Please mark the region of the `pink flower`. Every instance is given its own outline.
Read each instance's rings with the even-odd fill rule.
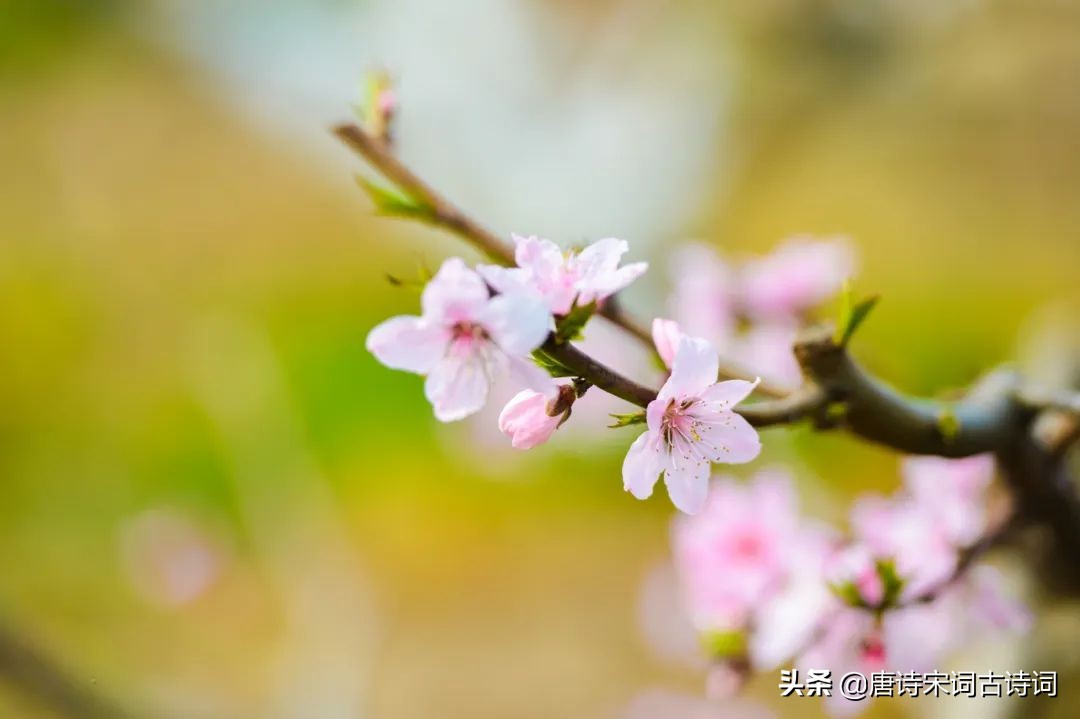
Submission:
[[[619,267],[619,262],[628,249],[628,244],[623,240],[608,238],[599,240],[579,252],[564,252],[553,242],[533,236],[525,237],[514,235],[516,246],[515,259],[518,267],[508,268],[492,265],[479,266],[478,270],[487,282],[499,292],[532,292],[540,295],[553,314],[566,315],[576,304],[582,306],[601,301],[626,287],[646,271],[648,264],[641,262]]]
[[[739,415],[732,411],[734,406],[752,392],[757,384],[737,379],[717,383],[718,358],[714,349],[707,341],[687,337],[680,342],[670,377],[647,408],[646,415],[648,429],[631,445],[623,465],[624,488],[640,500],[649,497],[657,480],[662,474],[673,503],[682,511],[692,514],[701,509],[707,496],[710,463],[746,463],[757,457],[761,447],[757,432]]]
[[[957,550],[944,533],[934,514],[923,505],[903,495],[891,498],[868,495],[856,501],[851,510],[851,522],[857,544],[861,543],[874,558],[893,561],[897,574],[904,583],[901,598],[917,596],[946,580],[954,572],[958,559]]]
[[[569,385],[561,385],[556,392],[542,393],[527,389],[520,392],[511,399],[501,412],[498,422],[499,429],[505,434],[511,437],[511,444],[516,449],[530,449],[547,441],[554,432],[569,415],[574,390]],[[565,401],[568,392],[570,399]],[[559,403],[559,399],[564,399],[563,403]]]
[[[807,236],[797,236],[788,240],[769,255],[749,261],[744,265],[741,280],[741,296],[748,313],[758,318],[787,318],[799,316],[823,302],[839,291],[844,281],[851,276],[855,268],[854,254],[849,242],[844,238],[819,241]]]
[[[798,388],[803,381],[801,368],[795,356],[793,348],[797,333],[797,327],[794,323],[776,321],[751,326],[733,342],[730,352],[731,356],[744,367],[749,367],[775,386],[783,389],[792,390]]]
[[[482,278],[456,257],[445,261],[436,275],[424,289],[421,300],[423,316],[398,316],[381,323],[367,337],[367,348],[384,364],[392,368],[426,375],[425,394],[434,407],[435,417],[444,422],[459,420],[479,410],[485,402],[494,377],[506,367],[520,384],[542,391],[550,389],[551,379],[526,357],[545,340],[553,324],[546,307],[534,297],[518,293],[491,296]]]
[[[678,345],[684,335],[676,321],[657,318],[652,323],[652,338],[658,354],[666,367],[670,369],[673,363]]]
[[[125,522],[120,535],[120,546],[126,570],[135,590],[148,601],[167,607],[178,607],[194,601],[208,592],[222,578],[228,563],[228,554],[210,531],[184,514],[168,506],[145,511]]]
[[[800,539],[800,519],[797,511],[795,494],[790,477],[781,470],[762,470],[748,484],[725,478],[714,481],[703,510],[697,515],[676,518],[673,529],[673,551],[687,606],[696,627],[703,631],[727,631],[743,628],[756,608],[778,590],[786,580],[794,554],[790,550]]]
[[[712,247],[700,244],[691,244],[677,250],[672,261],[672,273],[674,281],[674,292],[670,302],[670,310],[684,331],[694,336],[707,338],[723,348],[727,344],[735,330],[737,316],[737,287],[734,272]]]
[[[986,528],[985,491],[993,479],[995,467],[992,454],[986,454],[959,459],[948,459],[937,457],[910,457],[904,460],[901,470],[907,489],[918,504],[934,517],[950,542],[960,547],[969,546],[977,540]]]
[[[854,589],[860,602],[869,607],[878,607],[885,598],[885,585],[878,567],[877,559],[865,545],[856,543],[844,548],[830,558],[827,568],[829,583],[838,587],[849,586]]]

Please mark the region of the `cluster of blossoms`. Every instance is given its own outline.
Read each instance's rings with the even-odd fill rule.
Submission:
[[[422,316],[397,316],[375,327],[367,338],[367,347],[384,365],[426,376],[425,391],[439,421],[456,421],[481,410],[497,377],[507,374],[520,389],[501,412],[498,425],[516,448],[527,449],[545,442],[569,416],[578,390],[571,384],[558,383],[530,358],[567,319],[580,312],[587,320],[608,298],[634,281],[648,268],[643,262],[619,266],[628,248],[625,240],[602,239],[578,252],[565,252],[549,240],[516,236],[515,268],[482,265],[473,270],[456,257],[446,261],[422,292]],[[636,497],[647,498],[661,476],[675,505],[689,514],[698,511],[706,500],[712,463],[742,463],[755,459],[761,448],[756,431],[732,408],[752,392],[757,383],[740,380],[718,381],[719,359],[716,349],[706,340],[683,335],[674,324],[667,323],[666,345],[657,348],[672,372],[643,415],[648,428],[631,446],[623,467],[624,487]]]
[[[801,381],[792,350],[793,335],[814,309],[839,290],[855,264],[845,240],[815,241],[796,237],[771,255],[731,267],[709,249],[690,246],[679,255],[671,308],[675,319],[655,319],[651,331],[656,354],[666,369],[665,382],[643,411],[618,424],[644,424],[644,431],[631,443],[622,466],[624,488],[638,499],[648,498],[661,478],[680,515],[673,527],[673,551],[681,608],[713,665],[711,694],[731,695],[747,672],[786,667],[864,672],[932,670],[966,641],[989,630],[1021,630],[1027,613],[1002,592],[1001,577],[990,567],[971,561],[989,531],[984,500],[995,469],[989,455],[964,459],[908,458],[902,463],[903,489],[891,497],[865,496],[854,502],[846,534],[800,515],[791,478],[782,470],[766,468],[746,483],[727,477],[712,479],[713,465],[749,463],[762,451],[757,433],[735,407],[753,393],[760,380],[719,380],[719,352],[767,377],[773,384],[793,388]],[[394,317],[371,330],[366,346],[384,365],[426,376],[425,391],[439,421],[457,421],[482,410],[496,381],[510,381],[518,391],[499,413],[498,426],[516,449],[543,445],[566,420],[590,382],[551,362],[559,345],[578,339],[587,321],[648,268],[645,263],[620,264],[628,245],[617,239],[603,239],[579,251],[564,251],[548,240],[515,236],[515,267],[468,266],[458,258],[448,259],[422,291],[422,315]],[[865,706],[836,696],[827,700],[834,714],[853,713]]]
[[[730,674],[732,666],[761,671],[785,667],[831,670],[836,677],[847,672],[922,672],[934,670],[963,644],[991,631],[1020,631],[1029,622],[1025,611],[1002,591],[1002,578],[990,565],[965,566],[965,557],[988,531],[984,497],[994,471],[993,458],[984,455],[965,459],[909,458],[903,461],[904,489],[891,497],[866,496],[852,506],[849,536],[800,515],[791,479],[782,470],[763,470],[746,484],[719,477],[702,512],[693,517],[677,517],[673,529],[673,551],[682,607],[719,672]],[[838,694],[827,700],[831,714],[859,713],[867,703],[847,701]],[[738,682],[712,682],[723,691],[732,691]]]
[[[673,317],[686,333],[708,339],[730,359],[753,370],[778,388],[794,389],[801,383],[800,370],[792,352],[792,343],[798,330],[812,311],[834,295],[855,272],[855,255],[850,243],[843,238],[817,240],[800,236],[786,240],[769,255],[751,258],[738,265],[725,261],[712,247],[691,244],[677,252],[672,263],[674,290],[669,305]]]

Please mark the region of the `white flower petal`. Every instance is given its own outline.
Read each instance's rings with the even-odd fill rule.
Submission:
[[[760,378],[752,382],[741,380],[726,380],[712,385],[702,392],[700,396],[703,401],[708,404],[710,411],[730,411],[735,405],[748,397],[759,384]]]
[[[678,509],[687,514],[696,514],[704,507],[708,495],[711,466],[705,459],[692,454],[684,456],[673,450],[669,464],[664,474],[664,479],[672,502]]]
[[[592,279],[597,278],[606,273],[614,272],[621,258],[628,250],[628,243],[624,240],[613,238],[604,238],[593,243],[576,255],[575,262],[582,276]]]
[[[645,432],[638,437],[630,447],[624,460],[622,471],[623,475],[624,489],[640,500],[650,497],[664,465],[657,439],[651,432]]]
[[[557,385],[549,374],[529,359],[517,357],[509,357],[507,364],[511,379],[516,386],[532,390],[541,394],[550,399],[554,397],[557,391]]]
[[[519,268],[510,268],[497,265],[477,265],[476,270],[487,283],[498,293],[527,293],[531,291],[529,281],[529,273]]]
[[[477,321],[487,330],[496,344],[509,355],[519,357],[527,355],[543,343],[553,326],[552,317],[544,302],[538,296],[522,294],[506,294],[496,296],[489,301],[477,317]]]
[[[433,406],[436,418],[444,422],[457,421],[478,411],[486,401],[491,381],[490,373],[491,369],[481,349],[462,355],[449,355],[437,364],[428,376],[425,385],[425,394]]]
[[[450,332],[446,327],[431,323],[419,317],[411,316],[399,316],[388,319],[371,330],[367,337],[366,347],[383,364],[392,368],[422,374],[429,372],[445,355],[450,337]]]
[[[425,319],[443,324],[450,324],[461,321],[471,321],[486,304],[490,294],[484,281],[479,274],[468,268],[460,258],[448,258],[442,265],[437,273],[426,286],[422,294],[421,302]]]
[[[718,463],[739,464],[752,461],[759,455],[761,448],[760,439],[757,432],[742,416],[735,413],[723,413],[717,421],[704,425],[698,429],[701,441],[694,444],[712,461]]]
[[[683,337],[680,341],[673,364],[671,375],[660,391],[658,397],[666,399],[676,397],[698,396],[716,382],[719,368],[719,360],[715,348],[707,341],[699,338]]]

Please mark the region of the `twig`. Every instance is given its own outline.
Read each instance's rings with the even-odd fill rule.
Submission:
[[[829,328],[812,328],[799,336],[794,348],[805,378],[804,387],[790,394],[759,385],[771,399],[736,408],[755,427],[789,424],[811,417],[821,427],[841,425],[859,437],[908,453],[961,457],[1002,449],[1026,427],[1036,412],[1036,399],[1019,400],[1017,377],[1002,371],[989,376],[959,402],[948,403],[905,397],[864,372],[851,358],[844,343],[836,343]],[[496,262],[513,265],[515,248],[445,199],[403,163],[382,142],[353,123],[334,126],[333,133],[399,189],[428,208],[423,218],[471,242]],[[565,366],[599,388],[643,408],[657,395],[655,391],[624,377],[571,345],[550,336],[543,349]],[[650,332],[623,313],[617,301],[609,301],[601,311],[603,315],[651,348]],[[744,369],[725,363],[721,377],[748,378]],[[1075,397],[1065,401],[1069,409],[1075,409]],[[839,412],[836,418],[828,414],[833,407]]]
[[[341,141],[358,154],[401,190],[431,210],[424,219],[457,235],[474,245],[495,262],[509,266],[515,265],[514,247],[468,215],[437,192],[397,158],[390,150],[387,144],[373,136],[356,124],[346,123],[334,127],[332,131]],[[616,301],[608,301],[599,310],[600,314],[651,348],[652,342],[650,331],[625,313]],[[753,377],[746,370],[730,360],[722,360],[719,374],[723,378],[747,379]],[[787,393],[763,381],[756,390],[764,396],[781,397]]]
[[[86,683],[80,682],[38,648],[34,647],[24,638],[17,636],[10,627],[0,623],[0,677],[20,692],[59,715],[73,719],[123,719],[131,715],[99,695]]]

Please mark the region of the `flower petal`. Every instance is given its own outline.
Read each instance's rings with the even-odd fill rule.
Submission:
[[[509,357],[507,365],[511,379],[516,386],[520,386],[541,394],[551,400],[557,392],[557,385],[549,374],[529,359],[518,357]]]
[[[620,259],[629,249],[628,243],[624,240],[613,238],[604,238],[593,243],[576,255],[575,263],[583,277],[592,278],[597,278],[606,273],[614,272],[618,266]]]
[[[519,268],[510,268],[497,265],[477,265],[476,270],[486,282],[498,293],[530,293],[529,273]]]
[[[717,463],[738,464],[749,462],[756,458],[761,450],[760,439],[757,432],[742,416],[735,413],[722,413],[721,418],[714,422],[702,425],[698,430],[701,440],[694,445],[710,460]]]
[[[563,269],[565,262],[564,255],[560,247],[550,240],[533,236],[524,237],[514,234],[513,238],[516,244],[515,253],[515,261],[519,267],[532,271],[538,278],[550,277]]]
[[[489,292],[485,283],[479,274],[468,268],[461,259],[457,257],[446,259],[436,274],[427,284],[421,296],[421,302],[425,319],[443,324],[472,320],[486,304],[489,298]]]
[[[480,349],[460,355],[449,355],[437,364],[428,376],[425,385],[425,394],[433,406],[436,418],[444,422],[457,421],[478,411],[486,401],[491,381],[489,364],[484,355],[484,351]]]
[[[669,399],[675,397],[693,397],[699,395],[716,382],[719,368],[719,359],[715,349],[707,340],[684,336],[679,343],[673,363],[671,375],[658,394],[659,398]]]
[[[624,460],[622,471],[623,475],[624,489],[639,499],[645,499],[650,496],[662,470],[664,462],[660,452],[658,439],[652,432],[645,432],[638,437],[630,447]]]
[[[652,325],[652,339],[657,352],[666,367],[671,368],[678,344],[683,335],[677,322],[667,319],[655,318]]]
[[[754,382],[742,380],[727,380],[714,384],[701,393],[700,397],[707,404],[709,411],[730,411],[738,403],[750,395],[761,380],[756,378]]]
[[[629,285],[648,270],[648,262],[637,262],[605,273],[588,281],[579,282],[581,288],[578,298],[579,304],[585,305],[595,300],[599,301],[611,296]]]
[[[664,474],[664,479],[672,502],[678,509],[687,514],[695,514],[703,508],[707,500],[711,467],[708,461],[694,454],[682,455],[674,451],[671,456],[671,460]]]
[[[553,326],[553,320],[545,303],[537,296],[518,293],[499,295],[491,299],[478,315],[476,319],[488,332],[496,344],[510,356],[525,356],[542,344]]]
[[[431,323],[419,317],[411,316],[399,316],[388,319],[371,330],[366,339],[366,348],[383,364],[392,368],[422,374],[429,372],[445,356],[450,338],[450,332],[446,327]]]

